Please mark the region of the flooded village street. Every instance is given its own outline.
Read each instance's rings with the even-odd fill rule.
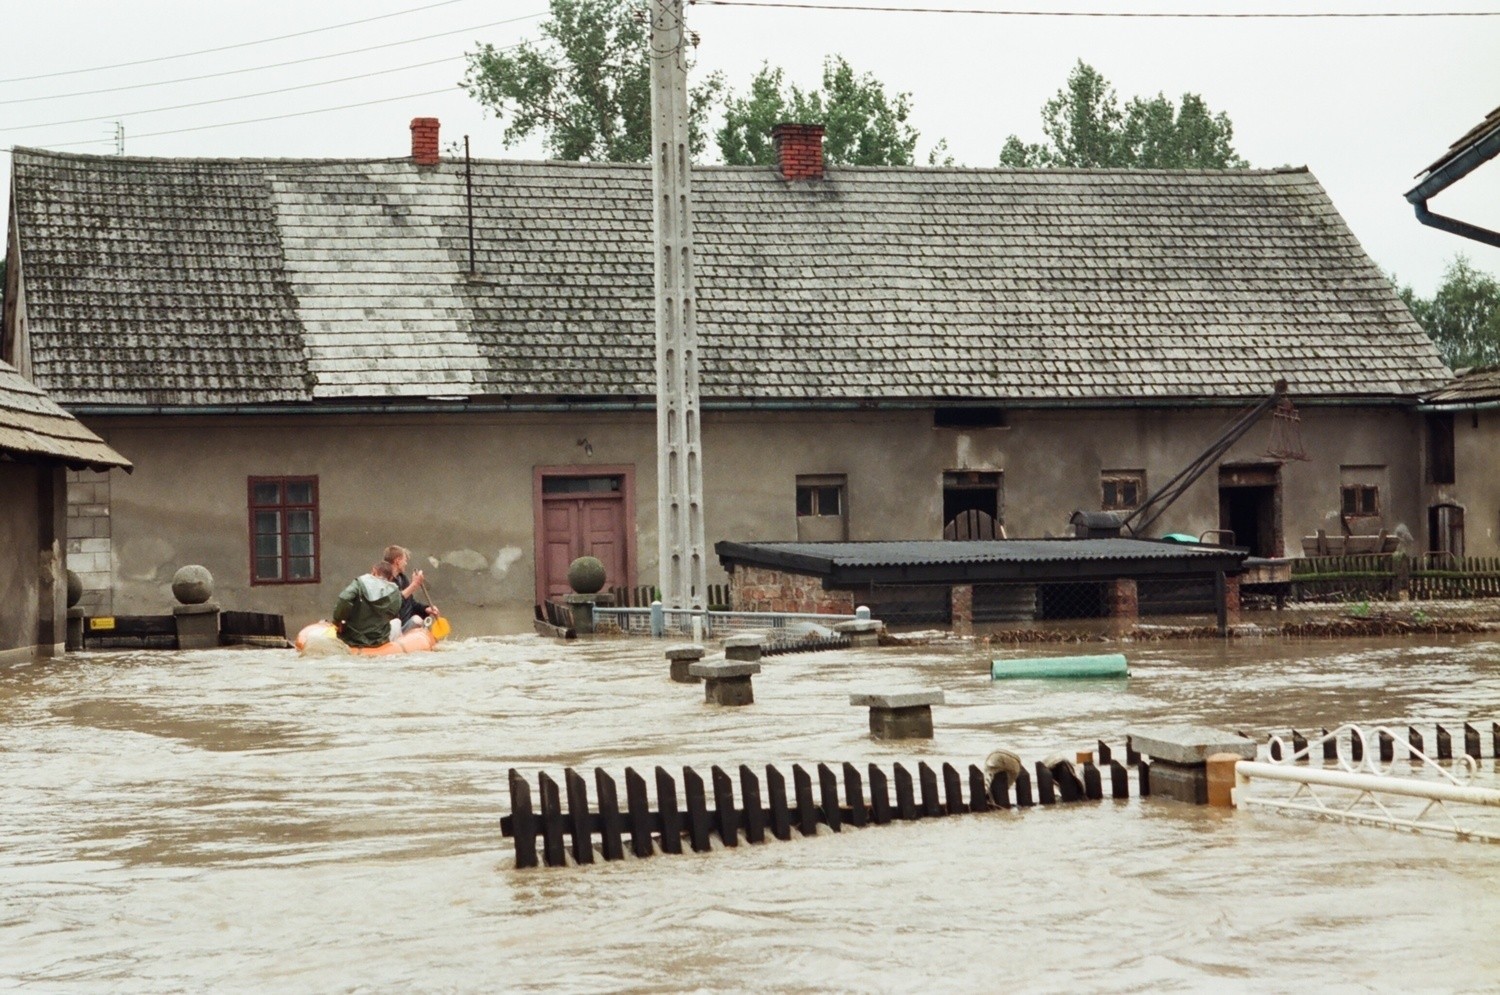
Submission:
[[[280,649],[93,653],[0,670],[0,978],[5,988],[44,992],[337,991],[1129,991],[1479,991],[1500,979],[1500,849],[1481,843],[1247,811],[1224,811],[1140,798],[873,827],[707,853],[518,872],[498,821],[509,809],[507,770],[550,771],[752,764],[977,762],[1005,744],[1029,759],[1123,739],[1132,725],[1189,722],[1255,734],[1355,723],[1482,722],[1500,717],[1500,644],[1491,635],[1355,641],[1238,640],[1125,644],[1133,675],[1122,681],[990,681],[988,651],[969,642],[768,657],[749,708],[706,706],[701,688],[669,682],[662,643],[636,638],[562,644],[521,635],[452,641],[436,654],[314,661]],[[875,742],[849,693],[914,685],[943,688],[932,741]],[[1478,783],[1498,781],[1487,747]]]

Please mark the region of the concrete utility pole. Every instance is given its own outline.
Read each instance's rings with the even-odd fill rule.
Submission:
[[[687,33],[683,23],[683,0],[650,0],[650,52],[651,58],[656,334],[659,572],[663,605],[673,609],[704,609],[706,596],[706,575],[694,281],[686,72]]]

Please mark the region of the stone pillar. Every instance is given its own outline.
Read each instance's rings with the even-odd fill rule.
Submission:
[[[879,646],[879,635],[883,628],[883,623],[870,617],[869,609],[862,606],[856,610],[855,620],[836,623],[833,627],[836,633],[849,636],[851,648],[870,648]]]
[[[573,620],[573,628],[576,634],[580,636],[595,634],[596,630],[594,610],[596,605],[612,605],[614,596],[606,594],[589,594],[573,593],[565,596],[564,600],[571,608]]]
[[[760,663],[725,659],[692,663],[688,669],[690,675],[704,679],[706,703],[724,706],[741,706],[753,703],[752,675],[761,671]]]
[[[81,650],[83,646],[83,630],[85,611],[82,607],[69,607],[67,611],[66,630],[66,650],[71,651]]]
[[[184,650],[217,648],[220,644],[219,627],[220,607],[215,601],[174,606],[173,612],[176,624],[178,649]]]
[[[1239,759],[1255,759],[1256,742],[1228,732],[1202,727],[1181,725],[1130,730],[1128,741],[1135,750],[1151,759],[1147,775],[1150,796],[1167,798],[1199,805],[1210,803],[1208,760],[1213,756],[1218,763],[1225,762],[1224,754]]]
[[[945,699],[940,689],[925,689],[882,694],[878,693],[851,694],[850,705],[869,707],[869,726],[872,738],[879,739],[933,738],[932,704],[942,704]]]
[[[1224,578],[1224,611],[1225,623],[1227,627],[1237,626],[1241,621],[1241,599],[1240,595],[1241,579],[1240,574],[1226,574]]]
[[[685,644],[668,647],[665,654],[669,664],[670,680],[680,683],[697,683],[701,678],[690,674],[690,668],[705,656],[704,646],[697,644]]]
[[[974,632],[973,621],[973,586],[966,584],[952,586],[950,590],[950,609],[952,632],[959,636],[972,636]]]
[[[1132,578],[1117,578],[1106,582],[1106,607],[1114,629],[1118,632],[1133,628],[1138,622],[1139,612],[1137,582]]]
[[[734,661],[747,662],[757,662],[762,658],[763,638],[758,635],[745,634],[727,637],[724,642],[725,659]]]

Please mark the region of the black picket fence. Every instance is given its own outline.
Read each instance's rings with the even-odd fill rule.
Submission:
[[[1346,732],[1336,739],[1329,736],[1327,728],[1310,737],[1295,729],[1289,730],[1289,735],[1268,737],[1269,754],[1273,760],[1280,760],[1288,754],[1300,761],[1310,761],[1314,752],[1320,752],[1323,761],[1332,761],[1338,758],[1342,745],[1344,755],[1355,762],[1363,761],[1366,748],[1373,746],[1359,737]],[[1430,740],[1424,733],[1429,727],[1408,726],[1404,746],[1438,761],[1455,759],[1453,731],[1439,723],[1433,723]],[[1477,761],[1485,758],[1482,747],[1486,738],[1490,743],[1489,759],[1500,759],[1500,722],[1491,721],[1487,738],[1472,722],[1464,721],[1461,730],[1462,754]],[[1375,732],[1373,747],[1381,762],[1391,762],[1397,755],[1397,737],[1384,730]],[[1309,739],[1322,741],[1317,750],[1308,750]]]
[[[1128,766],[1112,759],[1110,748],[1100,742],[1097,763],[1036,765],[1034,775],[1022,768],[1013,781],[1003,772],[989,779],[977,765],[969,765],[966,776],[949,763],[942,764],[940,773],[924,762],[918,763],[916,777],[898,762],[889,776],[875,763],[867,767],[868,782],[855,765],[843,762],[840,775],[825,763],[816,765],[816,778],[801,765],[792,765],[791,794],[786,777],[774,766],[766,765],[764,794],[759,776],[747,764],[738,767],[739,799],[735,797],[735,778],[716,765],[707,780],[689,766],[682,769],[682,806],[678,804],[678,784],[664,767],[654,768],[656,808],[651,806],[646,779],[630,767],[624,770],[626,805],[621,809],[617,782],[605,769],[594,770],[598,809],[591,807],[586,778],[566,768],[562,787],[545,772],[537,774],[537,803],[533,805],[531,787],[517,769],[509,770],[512,812],[501,820],[502,835],[515,841],[516,868],[594,863],[596,839],[604,860],[623,860],[627,843],[632,854],[642,859],[656,853],[681,854],[685,840],[694,853],[712,850],[714,836],[726,847],[738,847],[741,837],[750,844],[816,834],[820,825],[833,831],[1010,808],[1130,797],[1132,776]],[[1137,793],[1149,794],[1148,765],[1127,746],[1127,761],[1136,769]]]

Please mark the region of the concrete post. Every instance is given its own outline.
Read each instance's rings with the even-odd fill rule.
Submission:
[[[217,648],[220,644],[219,624],[220,608],[216,602],[208,601],[196,604],[181,604],[173,607],[177,633],[177,648],[181,650]]]

